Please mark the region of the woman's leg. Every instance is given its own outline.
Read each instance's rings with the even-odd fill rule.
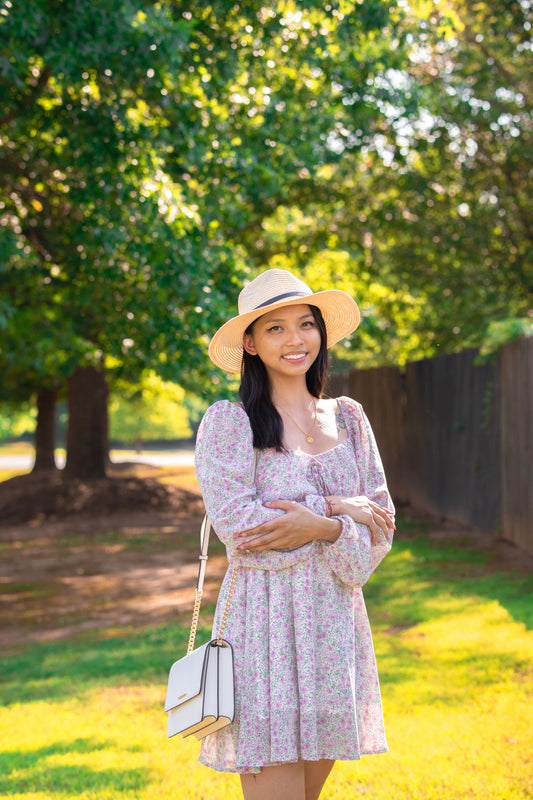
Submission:
[[[261,773],[241,775],[241,782],[244,796],[244,800],[318,800],[322,788],[335,762],[331,760],[324,760],[318,761],[304,761],[276,766],[264,767]]]
[[[244,796],[244,800],[306,800],[304,765],[303,761],[276,766],[263,767],[261,773],[241,775],[241,782]]]
[[[327,778],[331,771],[335,762],[334,760],[329,760],[323,759],[319,761],[304,761],[305,787],[305,800],[318,800],[319,796]]]

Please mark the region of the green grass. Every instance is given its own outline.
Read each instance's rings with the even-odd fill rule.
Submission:
[[[394,548],[365,590],[378,659],[390,753],[353,762],[338,762],[323,793],[322,800],[348,800],[364,796],[377,800],[463,800],[523,800],[533,797],[533,769],[531,763],[531,718],[533,646],[532,576],[493,571],[486,554],[454,541],[435,541],[412,529]],[[83,636],[68,641],[28,646],[18,653],[0,658],[0,797],[12,800],[120,800],[233,800],[241,797],[238,777],[213,772],[196,764],[199,746],[196,740],[166,739],[163,703],[168,665],[185,650],[189,626],[176,623],[136,630],[119,630]],[[204,641],[209,632],[204,626],[197,641]],[[207,618],[214,608],[205,608]]]
[[[0,469],[0,482],[8,480],[16,476],[28,474],[29,470],[5,469]]]
[[[0,442],[0,455],[34,455],[35,450],[34,445],[30,442],[18,441],[16,442]]]
[[[117,531],[112,529],[94,533],[90,535],[90,542],[92,546],[100,547],[117,546],[122,550],[135,551],[150,553],[159,552],[174,551],[177,545],[182,549],[191,553],[194,561],[199,540],[197,531],[180,534],[178,544],[174,533],[161,532],[161,533],[129,531]],[[89,535],[74,529],[57,537],[57,546],[65,552],[72,548],[87,546]],[[226,548],[213,534],[209,546],[209,555],[226,555]],[[0,543],[0,553],[3,547]]]
[[[49,597],[53,592],[50,584],[43,581],[37,581],[29,583],[25,582],[6,582],[2,581],[1,586],[2,595],[23,595],[27,598],[36,599],[43,599]],[[0,546],[0,553],[3,551]]]

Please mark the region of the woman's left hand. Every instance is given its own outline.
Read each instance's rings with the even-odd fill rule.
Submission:
[[[372,546],[376,546],[380,540],[380,531],[388,543],[392,543],[392,536],[395,529],[394,516],[393,512],[364,496],[349,497],[345,498],[338,496],[330,496],[325,499],[330,503],[333,515],[347,514],[356,522],[366,525],[370,529]]]
[[[242,542],[237,549],[250,552],[257,552],[267,550],[277,550],[294,549],[316,539],[326,539],[335,540],[341,532],[339,528],[335,534],[333,526],[336,521],[315,514],[304,506],[294,501],[278,500],[264,503],[264,507],[282,509],[285,513],[271,520],[239,534]]]

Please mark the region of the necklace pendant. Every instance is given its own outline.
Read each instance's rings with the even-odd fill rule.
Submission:
[[[313,441],[313,437],[309,435],[307,435],[306,439],[308,443],[312,443]]]

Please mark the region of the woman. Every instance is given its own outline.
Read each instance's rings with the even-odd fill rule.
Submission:
[[[240,773],[245,800],[316,800],[336,759],[359,759],[362,754],[386,752],[380,694],[371,635],[360,587],[390,549],[394,526],[393,509],[372,431],[360,405],[348,398],[326,399],[322,397],[327,368],[327,348],[356,329],[360,317],[356,303],[345,293],[334,289],[316,293],[289,272],[273,268],[256,277],[239,294],[239,314],[217,330],[208,350],[213,362],[226,371],[241,372],[240,403],[219,401],[207,410],[197,437],[196,470],[207,512],[220,539],[226,544],[229,568],[221,590],[213,629],[217,631],[234,567],[239,566],[224,637],[233,644],[235,664],[235,722],[203,740],[200,762],[217,770]]]

